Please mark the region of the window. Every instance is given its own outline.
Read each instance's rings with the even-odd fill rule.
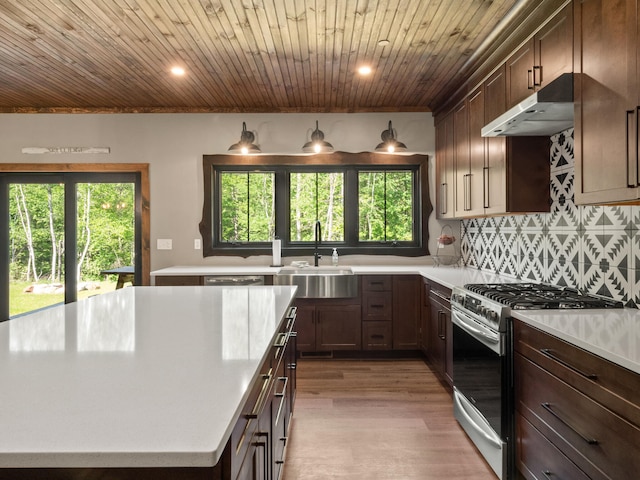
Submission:
[[[148,228],[149,224],[148,208],[144,209],[144,203],[148,203],[148,164],[79,164],[65,165],[45,164],[39,165],[5,164],[0,166],[0,267],[1,283],[6,286],[0,290],[0,321],[36,309],[63,302],[67,303],[103,292],[90,289],[103,279],[102,269],[123,265],[135,267],[135,284],[148,284],[149,270]]]
[[[203,236],[204,255],[233,255],[242,256],[271,254],[271,240],[276,236],[282,239],[283,255],[311,255],[315,241],[315,223],[320,221],[322,234],[321,244],[328,256],[334,246],[343,254],[387,254],[411,256],[426,255],[428,238],[426,220],[431,210],[427,186],[427,157],[423,155],[407,156],[338,152],[330,155],[298,156],[255,156],[207,155],[203,157],[205,199],[200,230]]]

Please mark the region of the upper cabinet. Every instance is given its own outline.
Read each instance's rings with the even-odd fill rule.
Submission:
[[[442,213],[451,211],[446,195],[449,191],[443,187],[444,183],[453,185],[453,217],[458,218],[467,218],[493,214],[540,212],[549,211],[549,185],[550,171],[549,162],[550,142],[548,137],[501,137],[485,138],[481,136],[481,129],[493,116],[502,113],[506,99],[505,70],[503,65],[479,87],[458,104],[456,108],[436,124],[436,137],[442,146],[452,141],[448,148],[437,148],[436,157],[437,176],[440,180],[440,194],[436,198],[438,218],[452,218]]]
[[[510,108],[526,98],[534,92],[549,83],[563,73],[573,71],[573,26],[572,5],[568,4],[532,37],[507,59],[506,63],[507,83],[507,106]]]
[[[436,192],[437,218],[454,218],[454,183],[455,179],[454,174],[454,140],[453,133],[454,129],[453,120],[453,112],[439,117],[436,126],[436,178],[437,184]]]
[[[574,2],[575,14],[575,115],[575,200],[577,204],[610,203],[640,200],[640,184],[638,171],[640,91],[638,77],[638,2],[634,0],[584,0]]]
[[[439,183],[436,204],[438,218],[465,218],[513,213],[549,212],[550,151],[550,137],[501,137],[483,138],[480,129],[513,106],[564,73],[573,71],[573,7],[569,2],[547,21],[523,44],[451,110],[438,115],[436,122],[436,175]]]

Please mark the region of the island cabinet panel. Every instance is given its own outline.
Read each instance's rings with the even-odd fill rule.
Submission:
[[[596,479],[635,478],[640,468],[640,376],[581,349],[516,320],[514,324],[514,366],[517,439],[516,455],[519,469],[526,478],[541,478],[537,472],[546,471],[551,478],[562,478],[559,471],[574,465],[589,478]],[[553,446],[555,455],[545,458],[535,450],[549,444]],[[577,475],[566,478],[581,478]]]
[[[575,33],[574,40],[576,74],[574,78],[575,114],[575,200],[577,204],[636,202],[640,199],[640,181],[638,159],[639,139],[640,85],[638,79],[639,62],[638,5],[637,0],[584,0],[574,2]]]

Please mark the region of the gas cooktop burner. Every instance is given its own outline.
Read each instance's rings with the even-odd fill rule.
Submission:
[[[537,309],[583,309],[606,308],[623,308],[623,303],[609,298],[588,294],[584,294],[569,288],[550,285],[529,283],[505,283],[501,284],[465,284],[465,289],[507,306],[514,310]]]

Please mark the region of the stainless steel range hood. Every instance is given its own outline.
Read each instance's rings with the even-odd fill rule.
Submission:
[[[481,133],[483,137],[512,136],[549,136],[573,126],[574,122],[573,87],[573,73],[565,73],[482,128]]]

